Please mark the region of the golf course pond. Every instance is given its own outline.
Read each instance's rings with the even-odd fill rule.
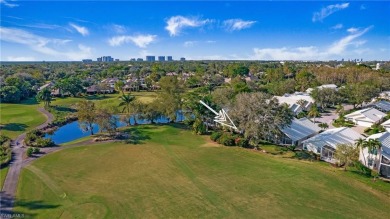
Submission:
[[[51,138],[55,144],[60,145],[58,144],[62,144],[82,138],[91,135],[90,131],[84,131],[80,128],[79,123],[78,121],[74,121],[58,128],[52,133],[47,133],[44,138]],[[162,116],[152,122],[159,123],[168,123],[169,121],[167,117],[163,116]],[[118,119],[117,120],[116,124],[118,128],[126,126],[126,122],[120,121],[119,116],[114,116]],[[184,121],[185,117],[182,113],[178,112],[177,114],[177,118],[175,122],[180,122]],[[150,120],[142,119],[137,119],[137,124],[150,124],[151,122]],[[98,133],[99,131],[99,127],[96,123],[93,126],[93,133]],[[134,126],[135,122],[134,117],[130,117],[130,124]]]

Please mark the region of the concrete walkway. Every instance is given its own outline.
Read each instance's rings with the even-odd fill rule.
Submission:
[[[0,194],[1,195],[0,206],[0,217],[5,218],[12,214],[12,208],[14,205],[14,200],[18,182],[19,177],[23,162],[23,156],[25,153],[26,148],[24,146],[24,140],[26,136],[26,133],[23,133],[16,138],[11,146],[12,148],[12,159],[9,165],[9,170],[4,182],[4,184]],[[42,129],[46,127],[50,123],[54,120],[54,116],[43,108],[39,108],[38,111],[45,115],[47,117],[47,121],[35,128],[38,129]]]

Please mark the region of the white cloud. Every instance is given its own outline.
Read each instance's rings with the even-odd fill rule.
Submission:
[[[192,47],[199,42],[195,41],[187,41],[185,42],[184,42],[183,46],[186,47]]]
[[[212,40],[207,40],[206,43],[216,43],[216,41]]]
[[[38,23],[36,24],[31,24],[19,25],[21,26],[33,28],[46,29],[56,29],[61,28],[61,26],[53,24]]]
[[[366,8],[364,4],[360,5],[360,10],[365,10]]]
[[[358,38],[370,30],[373,27],[371,26],[361,30],[357,30],[352,33],[349,30],[349,35],[340,39],[334,42],[328,47],[320,50],[318,47],[312,46],[301,47],[291,48],[286,47],[278,48],[261,48],[263,49],[255,48],[253,49],[254,53],[253,59],[272,60],[324,60],[334,58],[335,55],[345,55],[349,52],[353,52],[359,54],[368,50],[362,49],[356,49],[352,51],[347,51],[347,47],[351,45],[355,46],[357,48],[365,44],[367,42],[364,40],[356,41],[357,37]]]
[[[354,33],[358,31],[360,29],[356,28],[350,27],[352,28],[347,29],[347,32],[352,33]]]
[[[261,49],[255,48],[253,49],[254,53],[254,59],[269,60],[310,60],[319,59],[319,52],[317,48],[313,46],[308,46],[310,47],[287,48],[288,47],[276,48],[269,48]]]
[[[19,56],[21,57],[8,56],[7,59],[7,61],[34,61],[37,60],[33,57]]]
[[[341,24],[336,24],[336,25],[331,27],[331,29],[337,30],[338,29],[342,29],[343,28],[343,24],[339,23]]]
[[[125,26],[116,24],[114,24],[113,23],[112,28],[116,33],[121,34],[125,33],[126,31],[126,30]]]
[[[256,23],[256,21],[247,21],[240,19],[228,19],[230,20],[225,20],[223,23],[224,29],[230,32],[234,31],[238,31],[244,29],[250,28],[252,25]]]
[[[329,5],[326,7],[321,9],[321,11],[317,12],[315,12],[312,18],[313,23],[314,22],[319,21],[323,21],[323,19],[324,19],[330,15],[340,10],[347,8],[349,5],[349,3],[342,3],[344,4],[339,4]]]
[[[69,23],[69,25],[75,29],[75,30],[83,36],[85,36],[89,35],[89,30],[85,27],[77,25],[73,23]]]
[[[145,48],[146,47],[151,43],[156,40],[157,36],[158,35],[150,35],[152,34],[143,35],[139,34],[139,35],[132,36],[126,35],[112,37],[108,42],[110,46],[119,46],[123,44],[131,42],[135,44],[137,46],[141,48]]]
[[[13,3],[9,3],[8,1],[4,0],[0,0],[0,4],[2,4],[10,8],[18,7],[20,5]]]
[[[67,44],[72,40],[68,40],[43,37],[21,29],[0,27],[1,40],[6,42],[15,43],[28,46],[31,49],[42,54],[61,58],[65,57],[70,60],[79,60],[85,58],[91,57],[91,48],[85,46],[79,43],[77,50],[69,50],[69,46]],[[64,50],[58,50],[59,48]]]
[[[182,29],[186,27],[199,27],[204,25],[212,21],[208,19],[202,20],[201,20],[197,18],[192,18],[181,16],[172,16],[174,17],[170,17],[167,21],[167,26],[164,28],[169,32],[170,36],[175,36],[179,35]]]
[[[364,34],[372,28],[372,26],[371,26],[361,30],[357,29],[352,31],[349,30],[352,28],[348,29],[349,35],[335,42],[328,48],[327,53],[332,54],[340,54],[344,52],[349,45],[354,44],[355,46],[357,45],[356,42],[352,41]]]

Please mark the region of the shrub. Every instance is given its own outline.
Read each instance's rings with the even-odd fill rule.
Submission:
[[[38,147],[47,147],[54,146],[54,142],[49,138],[50,139],[38,138],[35,143],[35,146]]]
[[[313,161],[314,160],[319,160],[320,157],[314,153],[313,152],[303,151],[299,151],[295,152],[295,153],[294,157],[300,160],[302,159],[307,160]]]
[[[217,142],[226,146],[235,146],[235,138],[232,134],[228,133],[223,133],[221,137],[217,140]]]
[[[0,135],[0,166],[6,165],[11,159],[11,155],[12,151],[10,146],[11,142],[11,140],[9,137],[2,135]]]
[[[288,148],[286,149],[293,151],[295,151],[296,147],[295,145],[291,145],[286,147]]]
[[[34,147],[33,149],[33,153],[40,153],[40,148]]]
[[[2,145],[8,141],[10,140],[10,138],[4,135],[0,135],[0,145]]]
[[[237,138],[235,142],[236,145],[240,147],[247,148],[249,148],[250,147],[249,142],[247,139],[243,138]]]
[[[206,127],[204,123],[200,120],[196,119],[192,126],[193,128],[193,132],[194,130],[195,134],[199,135],[203,135],[207,133]]]
[[[210,137],[211,140],[215,142],[219,141],[218,140],[222,135],[222,133],[220,132],[213,132]]]
[[[303,111],[299,112],[301,113],[297,113],[299,114],[296,116],[298,119],[303,118],[307,116],[307,113]]]
[[[367,176],[371,176],[371,171],[372,173],[371,169],[370,169],[358,161],[357,160],[354,164],[355,167],[357,171],[358,172],[362,174]]]
[[[33,155],[34,149],[31,147],[29,147],[26,152],[26,154],[29,158],[30,157]]]

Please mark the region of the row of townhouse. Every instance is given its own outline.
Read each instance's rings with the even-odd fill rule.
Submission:
[[[386,117],[386,113],[390,112],[390,102],[382,100],[371,104],[366,105],[367,108],[356,111],[349,114],[345,115],[346,119],[353,122],[356,126],[365,127],[370,127],[375,124],[379,124],[384,127],[386,131],[381,133],[375,134],[368,137],[364,136],[353,129],[347,127],[333,128],[322,132],[318,125],[306,118],[297,119],[293,119],[290,125],[281,129],[282,135],[276,138],[275,143],[283,145],[294,145],[303,150],[310,151],[319,155],[322,160],[332,163],[336,163],[337,161],[334,156],[337,146],[341,144],[355,145],[358,139],[377,139],[381,144],[380,150],[376,151],[370,151],[366,148],[360,151],[360,155],[359,160],[366,166],[379,172],[382,177],[390,178],[390,120],[384,121]],[[306,111],[315,103],[308,93],[297,92],[293,94],[288,94],[281,96],[275,96],[280,103],[287,103],[295,115],[304,110]],[[337,88],[333,86],[324,86],[331,88]]]

